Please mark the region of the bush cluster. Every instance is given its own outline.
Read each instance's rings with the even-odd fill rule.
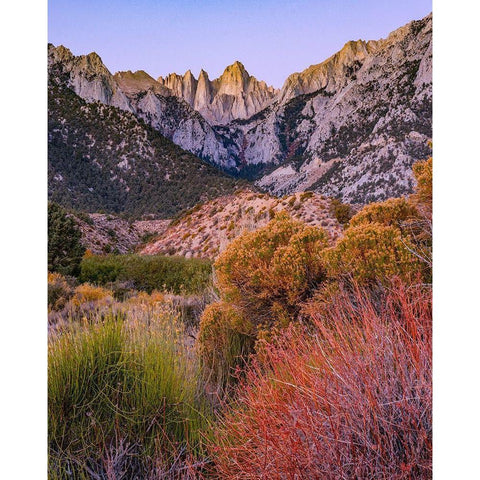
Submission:
[[[239,355],[237,347],[228,352],[229,343],[225,341],[225,331],[231,337],[235,331],[246,345],[240,349],[245,355],[259,350],[254,344],[259,338],[267,339],[272,336],[269,332],[276,331],[299,319],[303,304],[310,298],[324,296],[323,302],[327,309],[337,288],[350,283],[372,288],[376,286],[390,287],[393,278],[407,282],[428,282],[431,277],[431,264],[428,260],[431,242],[422,225],[429,220],[422,211],[431,207],[431,191],[427,185],[432,163],[430,159],[415,167],[414,173],[418,178],[417,192],[409,198],[392,199],[367,205],[350,219],[342,237],[333,245],[329,245],[329,238],[323,229],[309,226],[294,220],[284,213],[279,214],[263,228],[245,234],[235,239],[217,260],[214,266],[221,302],[205,312],[200,328],[199,350],[211,374],[226,378],[234,365],[242,362],[231,360]],[[231,316],[234,311],[236,319],[232,324]],[[215,338],[219,342],[215,348]]]
[[[209,286],[211,279],[211,265],[208,260],[196,259],[186,259],[182,257],[172,257],[157,255],[152,256],[131,254],[127,255],[110,255],[90,255],[83,258],[80,267],[80,281],[100,285],[107,285],[113,282],[130,282],[135,289],[150,293],[155,290],[166,290],[176,294],[185,293],[199,293]]]

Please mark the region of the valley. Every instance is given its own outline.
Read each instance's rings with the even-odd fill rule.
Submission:
[[[385,39],[351,40],[323,61],[312,49],[312,65],[289,75],[279,89],[250,74],[243,63],[235,59],[213,80],[203,67],[197,76],[189,70],[155,78],[144,70],[111,72],[96,52],[76,56],[65,46],[48,44],[48,474],[50,479],[184,480],[388,478],[429,480],[432,468],[432,14],[393,30]]]

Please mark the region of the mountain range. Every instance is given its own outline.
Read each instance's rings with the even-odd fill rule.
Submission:
[[[231,175],[253,181],[258,188],[278,196],[309,190],[353,203],[365,203],[411,192],[413,184],[411,166],[414,161],[428,156],[432,125],[432,14],[421,20],[414,21],[394,31],[385,39],[366,41],[360,40],[347,42],[341,50],[325,60],[287,78],[281,89],[276,89],[250,75],[239,60],[227,67],[220,77],[211,81],[203,69],[197,78],[188,70],[183,76],[174,73],[156,80],[144,71],[110,73],[96,53],[76,57],[65,47],[48,45],[49,82],[63,92],[69,91],[88,105],[104,105],[154,131],[204,162]],[[111,163],[112,171],[124,160],[112,156]],[[100,155],[96,162],[103,163]]]

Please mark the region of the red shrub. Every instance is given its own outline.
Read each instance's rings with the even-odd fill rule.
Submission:
[[[370,292],[358,289],[352,294],[343,289],[334,298],[330,309],[319,314],[313,301],[307,309],[316,329],[310,335],[293,329],[287,330],[275,346],[267,346],[261,362],[254,363],[239,394],[236,404],[231,406],[223,419],[210,448],[220,478],[251,479],[257,478],[352,479],[431,479],[432,428],[431,419],[431,291],[424,287],[406,287],[398,283],[390,292],[374,295]]]

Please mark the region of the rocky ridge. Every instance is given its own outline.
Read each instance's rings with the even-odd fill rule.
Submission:
[[[428,142],[432,134],[432,19],[430,15],[422,20],[412,22],[389,35],[387,39],[374,42],[350,42],[339,52],[326,61],[288,78],[276,102],[262,112],[243,122],[237,121],[230,124],[229,135],[243,145],[240,154],[245,164],[258,166],[262,176],[256,184],[277,196],[307,189],[355,203],[364,203],[409,193],[414,185],[410,167],[414,161],[427,157],[430,153]]]
[[[88,103],[98,102],[121,109],[134,114],[149,124],[163,135],[181,147],[209,162],[228,170],[235,168],[236,148],[218,134],[207,121],[186,102],[172,94],[170,90],[157,82],[145,72],[122,72],[112,75],[95,52],[86,55],[74,56],[70,50],[61,45],[56,47],[49,43],[48,54],[48,62],[49,76],[62,82]]]
[[[132,113],[97,101],[88,103],[77,95],[58,75],[51,75],[49,81],[48,104],[48,198],[70,209],[92,212],[120,213],[137,218],[150,214],[157,218],[168,218],[197,203],[234,191],[245,183],[227,175],[176,145]]]
[[[249,75],[242,63],[237,61],[228,66],[219,78],[210,81],[207,73],[202,69],[197,80],[189,69],[183,76],[173,73],[164,78],[160,76],[157,80],[159,84],[168,88],[176,96],[185,100],[188,104],[202,115],[211,125],[224,125],[235,119],[247,119],[267,106],[279,91],[262,81],[258,81],[255,77]]]

